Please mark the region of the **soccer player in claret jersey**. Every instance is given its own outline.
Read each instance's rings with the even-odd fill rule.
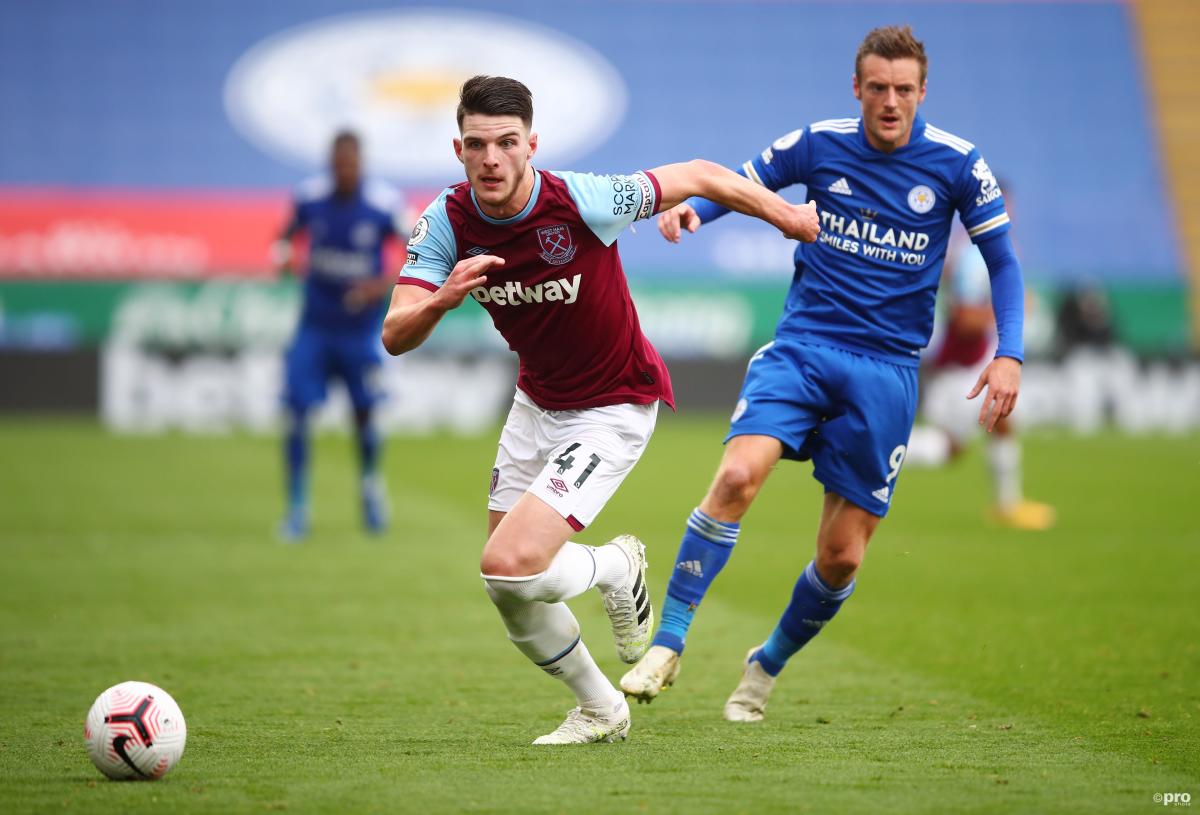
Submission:
[[[924,48],[907,26],[870,31],[857,52],[852,91],[861,104],[861,117],[821,121],[786,134],[742,166],[741,173],[772,191],[801,182],[820,210],[822,233],[818,243],[796,247],[794,278],[773,341],[753,355],[732,418],[724,455],[708,493],[688,518],[657,634],[645,658],[621,679],[622,690],[646,702],[675,680],[692,616],[735,545],[741,520],[779,458],[814,461],[814,477],[826,487],[813,560],[803,569],[776,629],[746,656],[742,680],[726,704],[724,717],[737,721],[760,721],[776,678],[788,660],[828,623],[851,593],[870,538],[893,500],[916,408],[918,355],[931,333],[935,295],[955,210],[987,262],[999,335],[996,357],[985,367],[968,396],[987,390],[978,419],[989,429],[1016,404],[1022,356],[1022,279],[1012,248],[1002,194],[989,167],[973,144],[927,123],[916,111],[925,96],[927,63]],[[726,212],[714,202],[696,199],[663,213],[658,224],[664,237],[674,241]]]
[[[292,270],[292,238],[303,231],[310,238],[301,319],[285,360],[285,394],[288,422],[285,445],[288,509],[280,530],[283,540],[296,543],[309,531],[308,476],[308,423],[313,409],[325,399],[328,379],[340,379],[346,385],[353,408],[359,456],[363,522],[369,532],[380,533],[387,525],[386,493],[379,474],[381,441],[373,420],[373,406],[380,396],[378,382],[382,354],[378,335],[384,300],[391,283],[384,270],[383,245],[398,236],[399,194],[381,181],[362,178],[360,140],[354,132],[342,131],[333,139],[329,173],[305,180],[298,188],[291,219],[273,251],[282,270]]]
[[[512,78],[477,76],[462,85],[454,150],[466,169],[467,181],[444,190],[418,219],[383,328],[383,344],[392,354],[418,347],[445,313],[471,297],[484,306],[520,361],[516,395],[500,439],[490,490],[488,536],[481,558],[482,579],[514,645],[540,669],[569,686],[578,703],[560,726],[534,744],[570,744],[625,739],[631,723],[625,697],[602,675],[582,641],[578,623],[564,602],[595,587],[601,592],[621,660],[634,663],[646,650],[653,622],[646,585],[644,546],[630,535],[595,548],[568,541],[594,519],[642,454],[654,427],[659,401],[672,406],[671,382],[661,358],[641,332],[614,240],[631,223],[697,194],[766,220],[790,237],[812,241],[819,232],[815,208],[795,205],[717,165],[698,160],[615,177],[541,171],[531,165],[538,143],[532,125],[532,99],[527,87]]]

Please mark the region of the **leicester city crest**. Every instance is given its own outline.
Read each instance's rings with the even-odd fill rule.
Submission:
[[[570,262],[575,256],[577,249],[573,244],[572,236],[568,226],[561,224],[557,225],[539,228],[536,233],[541,251],[540,256],[547,263],[553,265],[562,265]]]
[[[913,211],[919,214],[924,214],[930,211],[933,207],[937,198],[931,188],[925,185],[918,185],[911,189],[908,195],[908,204]]]

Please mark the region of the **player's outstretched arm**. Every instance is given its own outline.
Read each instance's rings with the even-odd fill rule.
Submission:
[[[456,264],[443,284],[436,292],[430,292],[420,286],[410,285],[397,285],[393,291],[391,303],[382,327],[382,343],[389,354],[398,355],[416,348],[426,340],[445,313],[461,305],[472,289],[487,284],[486,272],[491,268],[503,265],[504,259],[493,255],[481,255],[463,260]]]
[[[774,225],[788,238],[809,242],[815,241],[820,231],[820,223],[815,204],[793,205],[775,193],[718,164],[700,159],[687,162],[662,166],[651,171],[659,183],[661,196],[660,210],[674,210],[686,199],[695,196],[705,198],[729,209],[758,218]],[[671,240],[671,234],[678,234],[677,227],[663,227],[660,223],[660,231]],[[688,227],[686,210],[679,210],[677,214],[684,227]]]
[[[1007,417],[1015,408],[1019,391],[1023,348],[1024,291],[1020,265],[1016,258],[1009,235],[1005,232],[981,240],[977,245],[987,265],[991,283],[993,308],[998,334],[998,346],[995,359],[985,368],[967,398],[973,399],[987,388],[981,407],[979,421],[990,432],[1001,418]]]

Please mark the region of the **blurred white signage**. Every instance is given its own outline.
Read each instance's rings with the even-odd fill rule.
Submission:
[[[360,13],[328,18],[277,33],[254,45],[235,63],[225,82],[225,108],[234,125],[251,143],[280,160],[310,168],[325,165],[333,133],[341,127],[353,127],[363,136],[370,170],[395,179],[453,182],[464,176],[451,148],[457,134],[456,113],[460,83],[477,73],[517,78],[531,89],[534,99],[534,130],[541,135],[538,166],[557,170],[604,142],[622,121],[626,106],[626,85],[617,70],[595,50],[562,32],[510,17],[465,10],[440,10],[427,8]]]
[[[226,432],[237,429],[269,431],[280,422],[283,379],[283,356],[261,350],[248,350],[229,355],[202,353],[176,359],[131,345],[111,344],[103,350],[100,375],[101,416],[107,427],[121,432],[150,433],[177,430],[196,432]],[[515,378],[514,360],[487,354],[472,360],[417,354],[385,359],[380,379],[385,395],[376,410],[377,425],[385,431],[416,433],[444,430],[459,433],[477,433],[493,425],[511,403]],[[344,388],[331,385],[328,398],[315,417],[315,426],[347,429],[353,426],[351,406]]]

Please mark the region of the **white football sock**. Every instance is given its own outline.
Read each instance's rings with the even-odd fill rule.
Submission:
[[[598,547],[592,548],[591,552],[595,559],[597,569],[595,583],[601,592],[610,592],[620,587],[630,575],[631,565],[629,558],[623,549],[611,543]]]
[[[545,672],[562,680],[574,693],[580,707],[593,713],[608,714],[614,711],[623,701],[623,694],[613,686],[597,666],[585,644],[580,640],[575,647],[565,656],[553,663],[540,665]]]
[[[571,599],[599,584],[602,591],[610,591],[621,583],[629,573],[629,560],[620,548],[610,545],[595,548],[568,541],[561,548],[546,570],[534,575],[519,577],[483,575],[485,580],[499,590],[505,591],[521,599],[553,603]]]
[[[1002,510],[1016,506],[1022,499],[1021,476],[1021,449],[1018,440],[1014,436],[994,437],[989,440],[987,448],[989,467],[991,472],[996,503]]]
[[[578,622],[565,604],[524,600],[509,590],[512,584],[508,581],[485,578],[486,590],[499,611],[510,638],[517,648],[546,673],[564,682],[575,695],[580,707],[595,712],[610,712],[623,698],[599,669],[581,639]]]

